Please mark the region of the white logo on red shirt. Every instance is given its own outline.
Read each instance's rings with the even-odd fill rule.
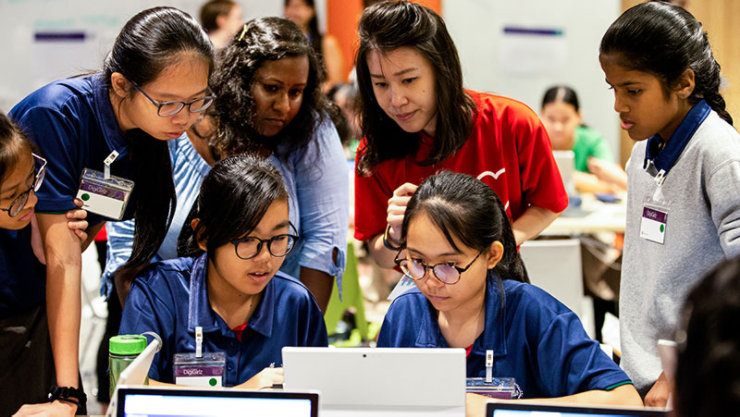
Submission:
[[[501,175],[505,173],[505,168],[502,168],[494,174],[492,171],[485,171],[478,175],[477,179],[481,180],[481,181],[486,177],[491,177],[495,180],[497,180]],[[504,204],[504,209],[508,211],[509,207],[509,201],[507,200]]]

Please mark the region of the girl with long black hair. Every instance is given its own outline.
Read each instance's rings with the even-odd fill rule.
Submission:
[[[76,410],[67,399],[79,400],[83,397],[78,380],[78,349],[80,314],[81,247],[67,227],[64,212],[73,208],[83,169],[87,168],[103,172],[107,161],[111,174],[134,182],[134,187],[122,218],[137,218],[137,223],[132,256],[118,274],[119,296],[125,296],[130,281],[139,269],[148,263],[162,242],[175,205],[175,199],[167,140],[178,138],[213,101],[206,86],[213,67],[213,46],[196,20],[177,9],[164,7],[145,10],[128,21],[118,36],[101,72],[93,75],[56,81],[32,93],[13,108],[10,115],[48,158],[47,179],[39,190],[36,213],[47,262],[47,312],[56,368],[56,387],[51,391],[53,402],[46,406],[56,408],[66,407],[70,415]],[[88,219],[90,225],[89,236],[94,237],[107,218],[91,213]]]

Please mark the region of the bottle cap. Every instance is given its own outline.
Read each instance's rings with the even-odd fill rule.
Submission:
[[[147,346],[148,343],[146,337],[142,335],[118,335],[110,338],[109,343],[109,353],[117,355],[137,355],[143,351]]]

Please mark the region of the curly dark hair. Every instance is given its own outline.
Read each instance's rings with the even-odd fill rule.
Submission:
[[[217,122],[217,131],[210,141],[219,158],[240,153],[256,153],[266,149],[282,158],[306,146],[310,141],[316,128],[324,118],[332,112],[325,97],[320,90],[320,84],[325,79],[325,74],[316,54],[306,38],[297,25],[286,19],[275,17],[267,17],[249,21],[220,54],[218,67],[212,78],[211,87],[217,98],[209,113]],[[267,61],[275,61],[288,57],[308,56],[309,72],[307,83],[303,91],[303,99],[300,110],[291,122],[274,137],[266,138],[257,132],[254,125],[255,100],[251,92],[256,71]]]

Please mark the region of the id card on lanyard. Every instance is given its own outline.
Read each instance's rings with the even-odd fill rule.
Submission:
[[[644,201],[640,226],[640,237],[647,240],[664,245],[667,229],[670,204],[663,196],[662,187],[666,174],[664,170],[660,170],[655,177],[656,187],[652,195]]]
[[[204,352],[204,332],[203,327],[199,325],[198,320],[200,308],[208,308],[209,306],[199,306],[199,280],[191,276],[189,288],[190,288],[189,302],[188,327],[194,329],[195,343],[195,352],[179,352],[174,355],[174,364],[173,368],[175,384],[182,385],[208,387],[220,387],[224,385],[226,362],[225,352]]]
[[[110,174],[110,166],[117,158],[119,154],[115,149],[104,161],[104,172],[100,172],[92,169],[86,168],[82,172],[79,188],[76,197],[83,201],[83,209],[93,213],[117,220],[121,220],[124,215],[125,210],[134,187],[134,182],[125,178],[114,176]]]

